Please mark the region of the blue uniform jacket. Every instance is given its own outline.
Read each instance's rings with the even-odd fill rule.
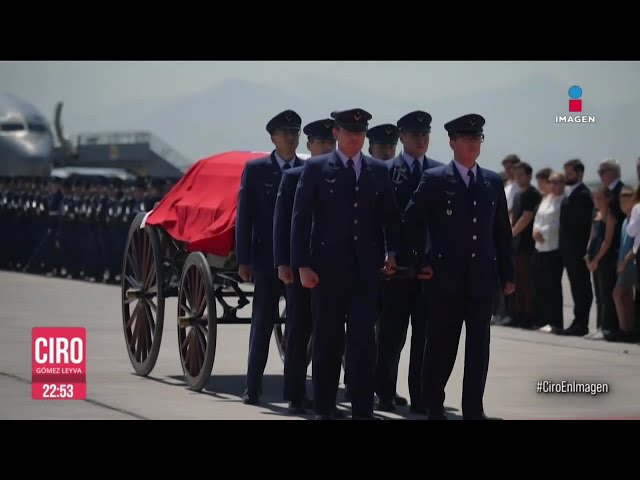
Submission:
[[[247,162],[243,171],[238,199],[236,219],[236,239],[235,244],[236,264],[241,265],[250,265],[255,272],[268,272],[274,270],[273,249],[273,221],[276,197],[281,179],[282,172],[275,156],[275,151],[271,155]],[[294,158],[292,167],[302,166],[302,159]]]
[[[379,269],[384,263],[383,251],[395,251],[398,240],[401,213],[395,198],[387,167],[384,162],[362,155],[362,170],[354,190],[349,172],[335,152],[306,160],[296,191],[292,220],[291,245],[291,259],[293,268],[310,267],[317,272],[341,273],[355,266],[361,271]],[[384,229],[385,250],[380,245],[382,237],[379,232]]]
[[[410,200],[413,193],[418,186],[420,180],[414,180],[410,168],[401,153],[388,163],[389,175],[392,182],[397,202],[401,211],[405,210]],[[427,231],[423,232],[417,231],[418,228],[424,228],[424,225],[411,225],[407,223],[402,226],[400,241],[396,255],[397,264],[405,266],[416,263],[419,256],[416,250],[420,246],[420,240],[428,237]],[[444,165],[444,164],[428,157],[423,158],[423,172],[429,169]]]
[[[502,284],[514,281],[514,264],[513,241],[502,179],[498,174],[478,166],[476,187],[468,188],[452,161],[448,165],[435,168],[425,172],[405,211],[404,220],[410,222],[426,222],[430,235],[431,245],[422,264],[433,267],[434,276],[429,283],[436,293],[448,294],[467,293],[473,296],[492,295],[498,278]]]
[[[296,167],[283,172],[282,178],[277,196],[275,207],[273,232],[274,262],[275,267],[286,265],[291,265],[290,247],[291,231],[291,222],[295,197],[296,188],[304,167]]]

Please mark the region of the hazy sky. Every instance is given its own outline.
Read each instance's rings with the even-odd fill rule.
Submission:
[[[296,82],[297,78],[315,74],[333,77],[355,86],[365,84],[370,93],[382,93],[410,101],[419,96],[421,102],[428,103],[445,97],[471,93],[495,87],[511,85],[534,75],[543,75],[567,84],[581,83],[587,80],[598,92],[598,101],[608,104],[621,104],[640,100],[640,62],[534,62],[524,61],[502,62],[460,62],[456,61],[418,62],[306,62],[248,62],[244,61],[226,62],[92,62],[0,62],[0,90],[17,94],[48,110],[60,99],[72,100],[92,113],[138,101],[166,99],[206,89],[227,78],[244,78],[256,82],[279,87]],[[402,77],[405,88],[397,90],[398,77]]]
[[[262,85],[286,90],[288,86],[296,84],[303,77],[329,78],[371,94],[394,98],[401,102],[415,102],[416,109],[432,103],[497,88],[514,86],[538,75],[567,85],[588,83],[591,103],[602,108],[622,106],[640,102],[640,62],[371,62],[114,62],[51,62],[0,62],[0,92],[13,93],[33,103],[50,118],[56,101],[63,100],[88,116],[99,116],[105,112],[151,102],[165,102],[214,87],[225,79],[238,78]],[[634,143],[624,152],[635,149],[640,156],[640,145],[635,137],[620,140]],[[187,145],[191,139],[183,138],[179,142]],[[93,130],[88,124],[83,130]],[[255,134],[264,136],[262,131]]]

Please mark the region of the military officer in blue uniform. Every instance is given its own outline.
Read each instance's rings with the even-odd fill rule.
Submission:
[[[304,414],[311,403],[306,393],[307,357],[307,350],[312,331],[311,304],[311,292],[300,284],[299,274],[291,268],[290,251],[291,220],[296,188],[304,167],[300,166],[284,171],[279,188],[275,206],[273,237],[275,267],[277,268],[278,278],[285,284],[287,308],[287,314],[285,334],[286,344],[284,363],[284,396],[289,402],[289,412],[293,414]],[[331,152],[335,147],[335,140],[333,136],[334,120],[329,118],[312,122],[306,125],[302,131],[308,136],[307,147],[313,157]]]
[[[294,110],[285,110],[274,117],[267,123],[266,128],[275,147],[271,155],[247,162],[242,175],[238,201],[236,224],[236,259],[240,278],[245,282],[254,281],[254,288],[246,386],[242,401],[247,404],[257,404],[262,391],[262,378],[268,357],[270,339],[274,324],[279,315],[278,308],[279,300],[283,290],[283,284],[278,278],[273,256],[273,222],[276,198],[283,170],[302,165],[302,160],[296,156],[301,126],[301,117]]]
[[[332,419],[335,411],[344,342],[345,321],[347,326],[346,367],[349,377],[353,419],[372,419],[373,413],[376,346],[375,333],[380,270],[384,268],[386,274],[395,274],[395,245],[399,230],[400,214],[385,163],[362,154],[366,131],[371,114],[360,108],[333,112],[331,116],[336,120],[335,135],[338,147],[331,153],[307,160],[297,187],[292,218],[291,249],[292,268],[299,270],[302,287],[312,289],[313,329],[313,384],[314,408],[318,419]],[[379,244],[383,228],[387,255],[385,259]]]
[[[390,160],[395,157],[397,145],[399,137],[399,130],[397,126],[393,124],[381,124],[368,129],[366,135],[369,145],[368,151],[371,156],[379,160],[386,161]],[[345,384],[345,399],[350,402],[350,393],[348,387],[348,377],[345,372],[344,382]],[[394,397],[399,405],[407,405],[407,400],[397,395]],[[379,310],[382,311],[382,300],[380,291]],[[383,241],[379,243],[383,246]]]
[[[408,381],[412,412],[422,414],[426,413],[422,392],[422,373],[426,332],[426,305],[422,287],[422,281],[416,278],[389,278],[383,281],[382,292],[382,313],[378,333],[378,351],[376,381],[376,390],[379,400],[378,410],[394,412],[396,405],[406,405],[408,401],[395,393],[396,389],[399,361],[407,336],[409,321],[412,327]],[[444,165],[440,162],[425,156],[429,145],[432,117],[428,112],[417,110],[403,116],[396,122],[403,148],[402,153],[389,162],[389,172],[398,204],[403,211],[421,180],[423,171]],[[396,255],[396,261],[400,267],[415,268],[419,259],[415,250],[416,244],[425,235],[419,235],[416,239],[415,230],[406,225],[403,231],[402,240]]]
[[[307,137],[307,148],[312,156],[316,156],[331,152],[335,149],[336,140],[333,136],[333,130],[335,123],[334,119],[328,118],[311,122],[304,127],[303,132]]]
[[[397,126],[393,124],[381,124],[368,129],[366,134],[369,144],[368,152],[373,158],[384,161],[388,161],[394,157],[396,153],[396,149],[399,137],[399,130]],[[345,392],[345,400],[350,401],[351,399],[348,383],[349,381],[346,371],[344,376]],[[406,399],[396,395],[399,404],[404,405],[408,403]],[[382,300],[380,297],[379,309],[382,310]],[[382,240],[379,245],[383,246]]]
[[[462,325],[466,323],[465,363],[462,405],[463,419],[488,419],[484,412],[483,399],[488,369],[493,290],[499,278],[505,294],[510,295],[514,290],[514,264],[512,238],[503,183],[498,174],[479,166],[476,162],[480,154],[485,118],[476,114],[468,114],[445,123],[454,159],[447,165],[426,170],[405,211],[405,222],[426,222],[430,238],[430,246],[424,261],[420,277],[428,280],[425,287],[428,293],[427,338],[423,370],[423,392],[430,419],[446,419],[444,407],[445,388],[455,362]]]
[[[396,150],[399,137],[399,130],[397,126],[392,124],[382,124],[371,128],[368,130],[366,135],[369,142],[369,154],[374,158],[385,161],[390,160],[396,156]]]
[[[336,140],[332,133],[335,126],[335,120],[330,118],[312,122],[305,126],[303,131],[308,137],[307,148],[313,157],[329,153],[335,149]],[[347,376],[345,371],[344,381],[345,387],[345,400],[350,401]],[[297,182],[301,174],[302,169],[298,170],[296,172],[287,172],[295,176]],[[343,415],[342,410],[336,410],[336,415],[340,416]],[[310,295],[309,289],[301,289],[306,292],[309,299]],[[293,176],[288,176],[288,182],[293,182]],[[293,190],[294,195],[296,185],[290,185]],[[302,355],[301,350],[295,355]],[[289,213],[289,228],[290,226],[290,211]],[[291,203],[291,211],[293,207],[293,203]],[[285,357],[285,364],[288,362]],[[305,353],[306,351],[306,343],[305,345]],[[291,202],[294,202],[292,197]]]

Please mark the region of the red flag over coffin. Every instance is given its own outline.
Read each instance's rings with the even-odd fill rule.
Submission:
[[[245,165],[250,160],[266,156],[269,152],[230,151],[202,159],[194,164],[159,203],[146,220],[146,224],[161,227],[175,240],[185,242],[186,251],[200,251],[204,253],[226,257],[234,248],[235,224],[237,205],[242,173]]]

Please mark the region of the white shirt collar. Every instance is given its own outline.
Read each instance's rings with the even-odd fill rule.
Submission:
[[[477,181],[477,163],[470,169],[455,160],[455,158],[453,161],[461,176],[463,180],[467,185],[469,181],[469,179],[468,174],[469,170],[473,171],[474,177]]]
[[[615,189],[618,184],[619,182],[620,184],[620,179],[616,179],[610,184],[609,184],[608,188],[611,190]]]
[[[296,159],[296,154],[290,162],[286,162],[282,157],[280,157],[278,153],[274,151],[274,153],[276,160],[278,163],[281,170],[286,163],[288,163],[293,167],[295,159]]]
[[[419,159],[415,159],[415,158],[410,156],[403,151],[401,155],[404,160],[408,166],[410,170],[412,170],[414,166],[414,162],[417,160],[420,164],[421,168],[421,170],[424,170],[424,156]]]
[[[580,186],[583,182],[579,182],[574,185],[570,186],[567,186],[567,191],[566,195],[567,197],[571,195],[575,190],[576,188]]]
[[[343,163],[346,168],[348,160],[350,158],[354,161],[354,166],[357,170],[359,168],[362,158],[362,153],[358,152],[355,156],[349,157],[336,147],[335,151],[336,153]]]

